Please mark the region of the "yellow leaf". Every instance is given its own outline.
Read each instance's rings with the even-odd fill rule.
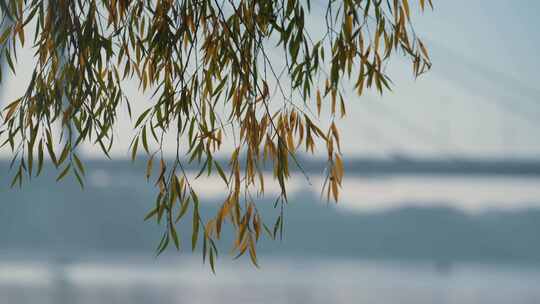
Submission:
[[[408,0],[402,0],[403,6],[403,8],[408,19],[410,18],[410,9],[409,5]]]
[[[320,115],[321,108],[322,102],[322,100],[320,90],[317,90],[316,94],[317,110],[319,117]]]
[[[8,121],[15,112],[17,110],[18,106],[20,103],[21,99],[17,99],[6,107],[5,110],[7,110],[7,112],[4,121]]]
[[[423,41],[418,40],[419,45],[422,53],[427,60],[430,60],[427,50],[422,42]]]

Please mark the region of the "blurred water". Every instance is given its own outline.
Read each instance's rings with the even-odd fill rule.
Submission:
[[[38,179],[18,190],[0,189],[0,303],[20,304],[29,303],[57,304],[100,303],[277,303],[368,303],[373,304],[402,303],[407,304],[540,303],[540,203],[539,178],[484,176],[480,177],[450,176],[352,177],[346,180],[339,205],[324,204],[313,190],[320,188],[303,186],[300,176],[291,179],[291,202],[287,205],[285,236],[282,242],[261,241],[259,255],[262,269],[255,269],[245,258],[234,262],[226,254],[232,239],[222,239],[217,275],[212,274],[208,265],[203,265],[199,256],[178,255],[172,250],[156,259],[151,256],[163,229],[154,222],[143,222],[143,217],[153,205],[155,188],[126,164],[113,162],[95,172],[89,171],[88,185],[83,192],[71,179],[57,185],[54,175]],[[218,183],[209,178],[201,182],[201,215],[211,217],[220,201]],[[257,202],[270,222],[275,212],[270,198],[266,197]],[[178,228],[189,236],[190,221]]]
[[[93,259],[70,263],[60,263],[8,260],[0,263],[0,302],[17,304],[30,303],[85,303],[259,303],[409,303],[413,304],[432,303],[464,304],[473,303],[540,303],[540,269],[472,264],[440,265],[356,260],[318,259],[313,260],[265,258],[261,269],[256,269],[242,260],[233,262],[226,258],[220,262],[215,276],[199,259],[185,258],[162,258],[156,259],[116,257],[105,259]]]

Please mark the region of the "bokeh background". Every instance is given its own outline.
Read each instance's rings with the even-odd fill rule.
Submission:
[[[256,270],[245,257],[235,261],[228,253],[231,240],[223,239],[216,274],[186,247],[180,254],[171,249],[156,259],[154,250],[160,238],[161,226],[142,219],[152,205],[155,193],[154,184],[145,182],[143,158],[131,165],[128,148],[132,133],[126,114],[118,126],[112,160],[104,160],[98,149],[89,145],[81,147],[88,169],[87,187],[82,191],[73,179],[56,184],[56,171],[46,167],[44,175],[19,189],[9,189],[9,151],[0,149],[0,303],[318,303],[540,303],[540,103],[538,37],[540,2],[532,0],[435,1],[435,11],[416,16],[416,31],[426,40],[434,66],[431,72],[414,81],[408,64],[398,57],[388,71],[394,83],[393,91],[381,96],[373,91],[360,98],[348,95],[348,116],[339,122],[342,132],[342,145],[347,170],[340,204],[328,204],[320,198],[322,172],[319,155],[301,157],[310,181],[297,171],[290,180],[291,198],[285,212],[285,233],[282,241],[262,240],[259,253],[261,268]],[[3,106],[23,92],[32,67],[31,48],[19,54],[18,74],[7,79],[0,88]],[[211,214],[224,193],[218,177],[209,176],[194,184],[202,196],[203,215]],[[276,188],[271,185],[259,204],[271,223],[277,211],[271,207]],[[136,93],[133,85],[135,112],[150,102]]]

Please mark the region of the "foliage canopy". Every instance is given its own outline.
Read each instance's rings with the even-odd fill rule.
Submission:
[[[5,106],[0,119],[0,145],[12,151],[14,171],[12,186],[23,183],[23,179],[40,173],[45,157],[49,157],[59,171],[58,181],[71,173],[83,186],[85,169],[75,150],[83,141],[98,145],[107,157],[115,140],[113,131],[120,110],[126,109],[132,117],[131,100],[126,96],[125,83],[136,80],[140,91],[151,93],[149,103],[142,112],[133,115],[135,132],[130,149],[133,158],[144,152],[148,160],[147,178],[155,180],[157,191],[155,205],[145,218],[163,223],[164,233],[157,250],[161,252],[171,243],[179,249],[181,244],[176,226],[191,209],[191,246],[193,251],[201,241],[203,257],[208,257],[213,269],[217,250],[214,241],[220,237],[223,223],[228,222],[235,232],[234,250],[239,256],[247,252],[256,265],[256,244],[265,229],[273,239],[282,231],[283,214],[269,227],[264,224],[255,204],[257,196],[264,192],[263,166],[270,164],[281,191],[275,203],[282,208],[287,200],[287,182],[290,164],[296,165],[295,152],[302,148],[312,153],[318,145],[327,150],[327,181],[323,187],[328,199],[337,200],[343,176],[339,133],[335,120],[345,115],[346,106],[342,91],[351,86],[359,96],[370,86],[381,92],[390,88],[390,80],[384,69],[393,54],[398,53],[410,60],[415,77],[427,71],[431,65],[426,48],[416,35],[411,20],[414,11],[422,11],[432,4],[430,0],[348,0],[308,1],[288,0],[0,0],[1,13],[0,55],[15,74],[17,51],[25,47],[33,49],[35,61],[31,79],[23,95]],[[196,163],[201,172],[217,172],[230,190],[212,219],[203,219],[198,211],[199,200],[184,169],[185,162]],[[221,149],[225,138],[234,138],[234,148],[227,166],[216,161],[214,154]],[[177,151],[173,160],[163,157],[163,142],[165,134],[175,134]]]

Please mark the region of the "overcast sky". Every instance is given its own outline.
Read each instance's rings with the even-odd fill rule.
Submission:
[[[397,60],[389,72],[395,85],[393,91],[381,97],[373,92],[361,97],[351,97],[348,101],[348,117],[341,122],[343,147],[346,157],[361,156],[386,156],[396,154],[443,157],[452,156],[499,157],[540,157],[540,91],[537,72],[540,68],[540,62],[538,58],[540,21],[537,17],[540,7],[540,2],[533,0],[491,0],[487,1],[455,0],[434,0],[435,10],[416,17],[416,31],[427,43],[434,66],[431,72],[417,80],[413,79],[410,67],[402,60]],[[9,79],[3,86],[3,105],[22,92],[32,67],[29,53],[21,55],[20,70],[17,77]],[[118,141],[113,154],[119,157],[128,157],[129,125],[125,119],[117,128],[117,134],[124,139]],[[84,150],[88,156],[97,156],[96,149],[85,145]],[[141,108],[149,105],[148,101],[140,100]]]
[[[347,154],[368,153],[400,153],[442,155],[452,154],[478,156],[523,157],[538,157],[540,153],[540,103],[540,89],[538,85],[540,62],[538,55],[540,21],[536,18],[540,8],[540,1],[480,1],[460,0],[456,1],[436,1],[436,10],[417,19],[417,32],[428,41],[434,66],[433,70],[416,81],[412,80],[408,68],[396,67],[393,79],[395,83],[394,91],[381,98],[359,98],[357,104],[349,107],[351,114],[342,126],[348,131],[346,137],[359,139],[346,141]],[[363,128],[364,136],[354,136]],[[371,136],[376,139],[367,140]]]

